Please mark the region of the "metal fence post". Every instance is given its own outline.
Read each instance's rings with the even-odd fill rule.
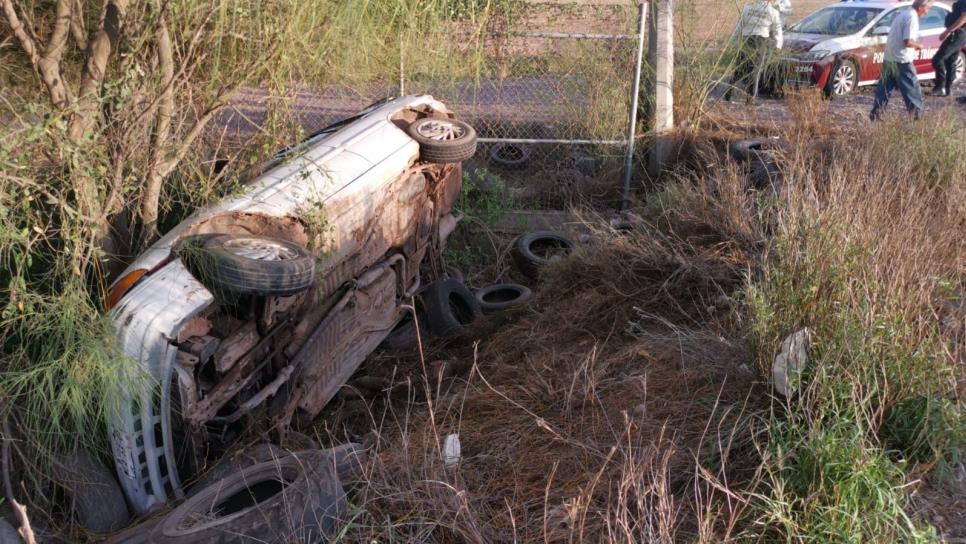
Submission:
[[[622,199],[620,207],[621,211],[626,210],[629,205],[631,183],[635,145],[637,117],[644,45],[645,31],[645,25],[647,17],[647,5],[643,0],[638,6],[638,47],[635,60],[635,68],[633,84],[630,117],[630,125],[628,131],[627,147],[625,161]]]

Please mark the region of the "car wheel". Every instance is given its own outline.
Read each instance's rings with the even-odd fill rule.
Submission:
[[[855,62],[850,60],[839,60],[834,64],[830,73],[829,78],[824,90],[825,96],[830,99],[844,96],[853,92],[857,88],[859,71]]]
[[[433,163],[459,163],[472,157],[476,152],[477,136],[474,128],[467,123],[457,120],[445,118],[428,117],[412,122],[408,128],[409,135],[420,145],[420,156],[423,161]]]
[[[480,289],[475,292],[475,296],[484,314],[500,312],[519,305],[525,304],[531,298],[532,294],[531,290],[523,285],[505,283],[507,284],[495,284]]]
[[[78,450],[69,455],[58,456],[54,459],[53,480],[64,501],[68,511],[80,526],[93,533],[102,534],[118,530],[129,523],[130,516],[124,496],[117,480],[109,469],[84,450]]]
[[[431,283],[421,295],[426,317],[427,325],[430,332],[442,337],[453,337],[458,336],[466,332],[467,326],[479,319],[482,314],[480,306],[473,294],[464,284],[451,278],[447,278]]]
[[[151,541],[161,543],[221,543],[238,542],[240,538],[252,542],[320,542],[336,533],[345,509],[345,494],[330,455],[324,452],[303,452],[288,455],[241,469],[197,492],[176,508],[155,528]]]
[[[288,241],[269,237],[253,236],[220,235],[206,240],[196,255],[192,249],[182,249],[182,255],[208,288],[216,292],[266,296],[287,296],[309,289],[315,283],[315,258],[307,249]]]
[[[966,52],[960,52],[957,59],[954,70],[954,76],[953,81],[959,81],[963,79],[966,74]]]
[[[510,143],[498,143],[490,148],[489,161],[495,165],[505,170],[519,170],[525,168],[530,159],[531,153],[529,148],[520,144]]]
[[[574,242],[567,237],[559,233],[551,231],[534,231],[523,235],[518,238],[511,253],[514,262],[520,272],[531,278],[537,278],[539,270],[555,260],[572,251],[575,246]]]

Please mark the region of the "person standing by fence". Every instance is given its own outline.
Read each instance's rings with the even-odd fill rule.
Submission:
[[[733,89],[740,87],[749,94],[748,99],[749,103],[756,98],[762,71],[769,57],[776,51],[782,49],[783,37],[781,16],[778,7],[778,0],[757,0],[743,8],[740,19],[732,35],[732,39],[738,41],[738,50],[731,85],[725,95],[725,100],[731,101]],[[751,79],[751,90],[746,89]]]
[[[923,95],[914,64],[918,51],[924,47],[919,40],[919,18],[925,14],[931,5],[932,0],[914,0],[911,7],[903,9],[893,20],[886,44],[884,59],[878,84],[876,88],[873,107],[870,113],[870,119],[874,121],[879,119],[883,111],[887,106],[893,91],[898,88],[904,100],[908,112],[918,119],[923,112]]]
[[[936,74],[935,85],[931,94],[935,96],[949,96],[956,76],[956,63],[962,49],[966,42],[966,0],[957,0],[953,5],[953,9],[947,16],[945,22],[946,29],[940,36],[941,45],[932,60],[933,66]]]

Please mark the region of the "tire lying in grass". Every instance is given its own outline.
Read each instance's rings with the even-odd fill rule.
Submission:
[[[247,467],[220,480],[197,492],[176,508],[155,527],[150,541],[170,544],[256,542],[323,542],[337,532],[346,508],[346,499],[331,456],[324,452],[313,451],[293,454]]]
[[[478,320],[482,314],[479,304],[473,294],[463,283],[451,278],[446,278],[431,283],[421,295],[423,305],[426,317],[427,326],[430,332],[441,337],[448,338],[459,336],[465,333],[469,325]]]
[[[188,246],[182,250],[182,257],[186,259],[194,272],[199,275],[208,288],[217,293],[268,296],[287,296],[309,289],[315,283],[315,258],[308,250],[294,243],[276,238],[253,236],[219,235],[209,239],[200,247]]]
[[[130,522],[130,514],[120,486],[113,473],[105,466],[84,450],[78,450],[68,455],[58,456],[54,461],[52,476],[59,495],[65,499],[64,503],[71,517],[82,527],[88,531],[98,534],[108,533],[122,528]]]
[[[250,466],[280,458],[288,454],[283,448],[269,443],[261,443],[245,449],[245,450],[224,456],[210,469],[200,475],[192,487],[192,494],[196,493],[225,478]]]
[[[761,158],[763,152],[776,149],[780,146],[780,141],[775,139],[767,139],[755,138],[741,140],[734,142],[729,145],[729,151],[731,158],[738,162],[747,162],[752,160]]]
[[[529,148],[520,144],[508,143],[499,143],[490,148],[489,161],[496,166],[505,170],[520,170],[526,167],[529,162],[531,156],[531,152]]]
[[[523,285],[507,283],[491,285],[480,289],[475,292],[475,296],[484,314],[494,313],[506,310],[513,307],[522,305],[529,301],[532,295],[531,290]]]
[[[411,314],[407,312],[382,342],[379,347],[383,350],[392,353],[409,352],[413,350],[418,346],[419,338],[416,332],[416,324],[413,320]],[[417,315],[420,328],[420,334],[425,340],[425,314]]]
[[[477,137],[475,129],[467,123],[454,119],[429,117],[417,120],[409,125],[408,134],[420,145],[420,158],[425,162],[443,164],[461,162],[470,158],[476,153]]]
[[[21,539],[17,530],[9,523],[5,519],[0,519],[0,544],[21,544]]]
[[[576,245],[571,239],[557,232],[551,231],[534,231],[520,236],[515,242],[511,254],[514,262],[519,271],[528,277],[535,279],[539,274],[539,270],[554,260],[561,258],[572,251]]]

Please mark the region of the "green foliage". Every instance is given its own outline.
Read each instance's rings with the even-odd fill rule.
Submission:
[[[831,542],[880,542],[933,540],[937,535],[914,524],[907,516],[906,472],[915,467],[930,467],[961,459],[966,413],[954,390],[960,372],[950,351],[950,337],[935,318],[933,306],[962,281],[960,238],[947,230],[958,221],[962,163],[943,160],[955,133],[942,118],[915,128],[929,135],[931,150],[912,148],[900,153],[896,142],[906,137],[903,127],[884,125],[862,140],[881,153],[856,152],[849,141],[832,149],[832,165],[849,164],[848,169],[817,163],[794,172],[796,179],[822,187],[818,197],[805,185],[790,197],[760,278],[750,282],[745,300],[751,319],[751,338],[766,376],[784,337],[806,326],[813,332],[801,391],[788,401],[775,404],[767,440],[769,491],[762,496],[763,522],[779,527],[786,538]]]
[[[492,173],[485,169],[477,169],[472,176],[464,173],[459,197],[456,206],[457,211],[470,220],[480,222],[486,225],[492,225],[513,207],[513,199],[504,181],[499,175]]]

